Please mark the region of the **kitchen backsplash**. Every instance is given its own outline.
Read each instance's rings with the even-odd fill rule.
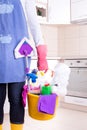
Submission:
[[[70,57],[68,58],[72,57],[77,58],[83,57],[81,58],[86,57],[87,59],[87,25],[79,25],[71,24],[65,25],[67,24],[63,25],[64,24],[60,25],[41,25],[44,39],[48,46],[48,56],[54,56],[65,57],[63,58]]]
[[[58,53],[60,56],[67,57],[78,57],[76,58],[81,57],[87,57],[87,25],[75,25],[69,24],[71,25],[66,26],[68,25],[61,27],[59,27],[58,30],[59,33],[58,34],[59,38],[58,36]]]

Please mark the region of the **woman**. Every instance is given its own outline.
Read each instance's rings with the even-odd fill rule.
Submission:
[[[30,29],[30,30],[34,40],[37,52],[38,59],[38,63],[37,65],[39,70],[46,70],[49,68],[48,67],[46,59],[46,45],[44,45],[44,44],[40,28],[40,25],[38,24],[36,11],[35,4],[35,0],[10,0],[0,0],[0,130],[2,130],[2,128],[4,113],[3,108],[6,96],[6,86],[8,89],[8,97],[10,105],[10,116],[11,130],[21,130],[23,129],[24,117],[24,108],[22,104],[22,95],[21,97],[22,89],[24,84],[25,76],[24,58],[15,59],[14,52],[14,50],[18,44],[23,38],[24,37],[30,38],[28,31],[28,28],[27,24],[28,22]],[[29,61],[30,63],[30,59],[29,57]],[[27,21],[27,23],[26,24],[26,19]]]

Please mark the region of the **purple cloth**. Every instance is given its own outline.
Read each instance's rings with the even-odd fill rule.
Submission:
[[[22,101],[24,108],[26,105],[26,101],[28,90],[28,85],[24,85],[22,93]]]
[[[51,94],[53,95],[40,95],[38,103],[38,111],[41,112],[42,112],[50,114],[54,114],[55,110],[56,103],[56,99],[57,95],[55,94]]]

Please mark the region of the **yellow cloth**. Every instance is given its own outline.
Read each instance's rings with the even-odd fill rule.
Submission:
[[[23,130],[23,124],[11,124],[11,130]]]

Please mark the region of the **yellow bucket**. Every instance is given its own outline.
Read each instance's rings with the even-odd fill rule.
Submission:
[[[40,120],[48,120],[53,118],[55,114],[55,112],[53,115],[44,113],[43,112],[39,112],[37,107],[38,103],[39,96],[37,95],[33,95],[35,94],[28,93],[28,110],[29,116],[35,119]],[[58,104],[58,98],[57,96],[56,103],[56,107]],[[55,109],[56,109],[56,108],[55,107]]]

